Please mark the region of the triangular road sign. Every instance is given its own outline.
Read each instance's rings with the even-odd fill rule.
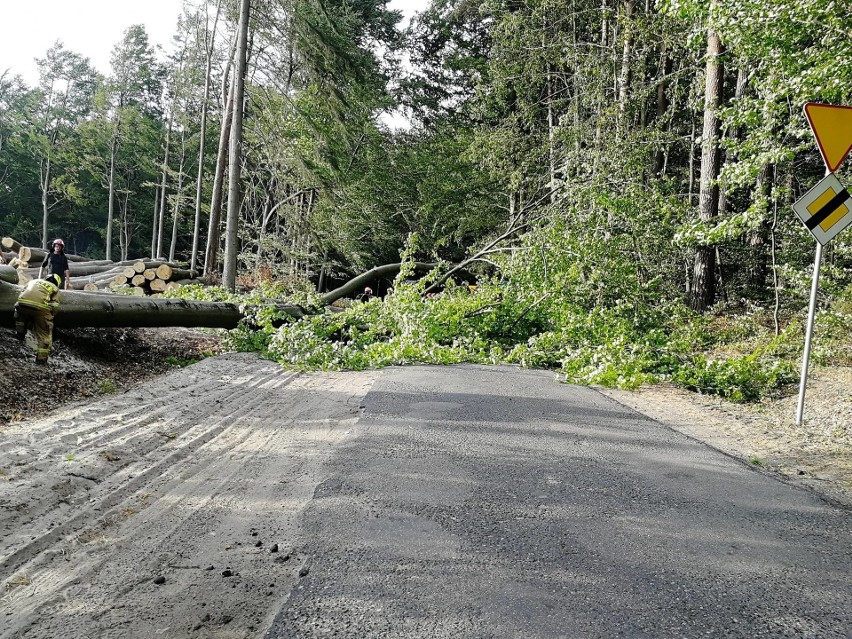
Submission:
[[[807,103],[805,107],[805,112],[829,172],[834,172],[852,150],[852,107],[812,103]]]

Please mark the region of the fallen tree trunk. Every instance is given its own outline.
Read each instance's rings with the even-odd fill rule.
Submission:
[[[14,268],[7,265],[0,265],[0,281],[13,284],[18,284],[19,276],[18,271]]]
[[[192,327],[235,328],[245,315],[237,305],[223,302],[192,302],[180,299],[154,299],[142,297],[71,291],[61,291],[55,321],[56,327],[156,327],[175,326]],[[13,312],[21,287],[0,280],[0,325],[9,328],[14,326]]]
[[[25,247],[15,240],[8,237],[3,237],[1,241],[3,248],[13,251],[19,254],[22,248],[28,248],[31,257],[26,261],[37,261],[41,263],[48,253],[44,249],[33,247]],[[86,262],[90,260],[82,256],[71,254],[65,254],[69,262]]]
[[[354,278],[340,287],[321,296],[322,302],[327,305],[354,292],[367,285],[378,278],[398,273],[403,264],[400,263],[394,263],[376,267]],[[413,263],[415,270],[422,271],[428,271],[437,267],[438,263],[426,263],[416,262]]]
[[[59,295],[59,306],[55,318],[55,326],[60,327],[202,327],[234,329],[252,310],[229,302],[196,302],[180,299],[143,297],[132,295],[119,295],[69,290],[62,290]],[[14,326],[14,306],[23,287],[16,285],[19,274],[17,270],[6,265],[0,265],[0,326],[10,328]],[[390,264],[377,267],[352,279],[345,285],[322,296],[322,304],[326,305],[353,292],[376,278],[393,274],[399,271],[401,264]],[[270,301],[265,307],[273,307],[282,313],[298,319],[308,314],[301,306]],[[437,264],[427,263],[414,263],[416,270],[431,270]],[[122,274],[116,278],[128,280]]]

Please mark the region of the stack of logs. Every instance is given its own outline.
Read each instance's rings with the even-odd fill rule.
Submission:
[[[90,260],[82,256],[66,254],[71,275],[71,288],[76,290],[114,292],[136,295],[154,295],[187,284],[202,283],[198,273],[178,264],[156,259],[144,259],[115,262],[108,260]],[[47,253],[43,249],[23,246],[12,238],[2,237],[3,257],[9,265],[16,268],[18,272],[19,283],[23,284],[39,276],[39,269]]]

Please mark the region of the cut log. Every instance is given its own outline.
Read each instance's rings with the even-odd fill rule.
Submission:
[[[120,274],[113,277],[111,283],[114,286],[121,286],[126,285],[128,281],[128,277],[122,274]]]
[[[172,278],[173,268],[167,264],[160,264],[156,269],[156,274],[158,278],[162,280],[167,281]]]
[[[136,276],[136,272],[132,266],[125,266],[127,267],[123,267],[120,273],[130,280],[135,274]]]
[[[75,277],[83,277],[101,273],[107,272],[116,268],[116,265],[111,262],[107,262],[106,264],[100,264],[89,262],[84,262],[82,263],[69,263],[69,270],[72,278]]]
[[[89,282],[84,285],[83,290],[88,292],[92,292],[100,290],[97,284],[93,283],[94,282]]]
[[[151,291],[156,292],[163,292],[166,288],[166,282],[163,280],[158,278],[153,280],[149,283],[149,287]]]
[[[171,270],[171,274],[168,280],[177,280],[194,279],[199,277],[200,273],[197,271],[172,267]],[[161,279],[167,279],[162,277],[161,277]]]
[[[132,266],[135,272],[139,274],[140,274],[144,272],[146,268],[144,261],[135,261]]]
[[[147,268],[143,271],[143,275],[146,280],[153,280],[157,277],[156,274],[156,270],[153,268]]]
[[[130,288],[131,295],[139,297],[140,296],[145,296],[146,292],[144,288],[137,286],[135,286]]]
[[[147,281],[144,275],[138,273],[132,277],[131,281],[133,285],[139,287],[143,286],[146,281]]]
[[[2,241],[9,240],[10,246],[6,247],[4,242],[3,247],[9,248],[16,253],[20,254],[21,248],[28,248],[30,255],[28,261],[42,263],[48,252],[43,249],[35,247],[24,247],[18,242],[10,238],[3,238]],[[66,253],[66,258],[71,262],[86,262],[90,261],[87,257]]]
[[[29,247],[21,246],[18,250],[18,257],[21,261],[25,262],[29,262],[32,257],[32,251]]]

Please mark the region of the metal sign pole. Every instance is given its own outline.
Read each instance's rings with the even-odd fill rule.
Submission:
[[[808,367],[816,308],[816,301],[823,246],[820,242],[816,242],[816,252],[809,307],[808,321],[807,324],[800,382],[798,403],[795,423],[798,427],[802,424],[806,386],[808,375]]]
[[[832,174],[852,151],[852,107],[807,103],[804,110],[826,166],[825,178],[809,194],[829,182],[834,182],[820,193],[813,193],[813,197],[805,196],[793,205],[793,209],[817,240],[815,260],[803,357],[797,410],[795,424],[800,427],[802,423],[810,352],[816,309],[816,301],[823,246],[850,224],[849,215],[852,211],[852,199],[848,191]],[[824,221],[828,226],[819,230]]]

